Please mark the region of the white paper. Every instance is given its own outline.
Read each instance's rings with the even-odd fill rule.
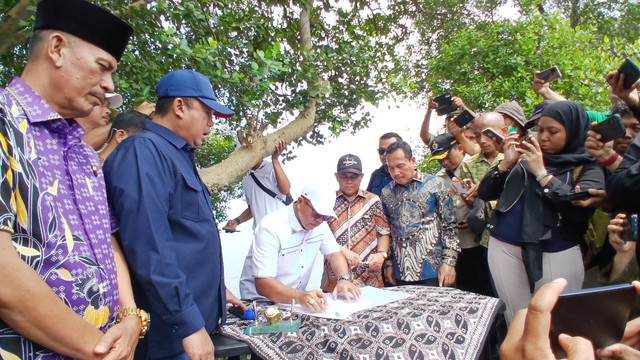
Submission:
[[[362,293],[360,299],[347,302],[341,292],[335,300],[330,293],[325,294],[328,302],[326,306],[327,310],[324,312],[315,313],[310,311],[298,304],[297,303],[294,311],[318,317],[336,319],[345,319],[355,312],[403,299],[411,295],[400,292],[385,290],[380,288],[366,286],[361,288]],[[290,309],[290,305],[284,304],[278,304],[284,309]]]

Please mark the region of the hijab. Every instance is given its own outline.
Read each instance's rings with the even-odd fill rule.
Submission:
[[[585,151],[584,145],[590,125],[589,119],[587,114],[581,105],[573,101],[559,101],[551,104],[544,109],[541,116],[546,116],[552,118],[563,126],[566,132],[566,142],[564,147],[558,154],[551,154],[543,153],[544,164],[555,168],[570,167],[574,167],[595,161],[595,159]]]

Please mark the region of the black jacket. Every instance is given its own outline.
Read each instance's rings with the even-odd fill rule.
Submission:
[[[496,166],[487,173],[481,182],[478,189],[478,197],[486,201],[498,199],[498,203],[488,224],[489,229],[496,225],[498,212],[506,212],[521,198],[524,204],[519,241],[530,287],[532,293],[536,281],[542,277],[542,251],[541,240],[556,237],[579,244],[583,242],[589,219],[593,215],[594,209],[575,206],[569,201],[561,200],[559,195],[572,192],[577,184],[583,191],[592,188],[601,189],[604,185],[604,174],[602,169],[596,162],[588,163],[577,169],[571,168],[548,168],[548,171],[554,175],[543,188],[525,168],[522,163],[517,163],[507,172],[500,172]],[[551,232],[546,231],[550,228]]]
[[[607,197],[610,199],[614,206],[628,212],[640,212],[640,136],[637,136],[631,144],[625,154],[622,162],[612,175],[607,179],[606,186]]]

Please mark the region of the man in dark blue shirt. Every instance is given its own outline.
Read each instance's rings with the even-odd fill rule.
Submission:
[[[379,140],[379,146],[377,150],[379,155],[382,166],[374,171],[371,175],[369,183],[366,190],[380,196],[382,191],[382,188],[388,184],[393,180],[388,170],[386,160],[386,148],[394,142],[402,140],[401,136],[394,132],[390,132],[382,135]]]
[[[124,140],[108,158],[104,167],[109,202],[120,224],[120,242],[131,272],[136,301],[153,315],[153,325],[148,334],[139,344],[135,359],[176,359],[213,358],[214,349],[209,334],[225,316],[225,297],[237,300],[225,290],[220,239],[211,208],[210,194],[198,175],[193,159],[194,148],[203,144],[213,125],[213,116],[229,118],[235,113],[217,102],[209,81],[204,75],[190,70],[180,70],[165,75],[156,87],[159,96],[153,121],[145,120],[143,131]]]

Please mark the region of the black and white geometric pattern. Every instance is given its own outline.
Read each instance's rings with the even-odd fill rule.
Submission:
[[[246,342],[257,355],[267,360],[312,359],[387,359],[391,360],[410,359],[477,359],[482,349],[487,335],[501,304],[499,299],[448,288],[413,286],[403,286],[385,289],[413,294],[408,298],[355,313],[349,319],[339,320],[319,318],[301,314],[295,315],[302,320],[303,325],[298,333],[281,333],[244,336],[243,331],[250,322],[242,321],[221,328],[221,334]]]

